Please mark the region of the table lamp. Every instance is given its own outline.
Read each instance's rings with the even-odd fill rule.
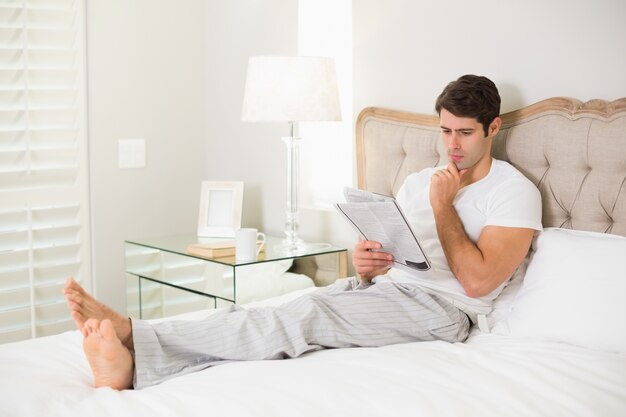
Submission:
[[[243,105],[242,120],[249,122],[286,122],[290,124],[291,136],[282,138],[287,148],[287,203],[285,229],[285,238],[275,250],[282,253],[295,254],[306,251],[308,246],[298,237],[299,138],[294,134],[297,123],[303,121],[341,121],[341,115],[335,70],[333,59],[321,57],[285,56],[257,56],[249,58]]]

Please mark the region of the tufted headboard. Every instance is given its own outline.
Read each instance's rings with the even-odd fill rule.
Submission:
[[[531,180],[540,189],[543,199],[543,223],[545,227],[558,227],[612,233],[626,236],[626,97],[614,101],[594,100],[583,103],[571,98],[550,98],[524,108],[502,115],[502,128],[494,140],[492,151],[493,157],[510,162]],[[358,184],[360,188],[395,196],[407,175],[423,168],[447,164],[446,151],[439,138],[439,118],[434,115],[426,115],[376,108],[366,108],[358,116],[356,130],[356,149]]]

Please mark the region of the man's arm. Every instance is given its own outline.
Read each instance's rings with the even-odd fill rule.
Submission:
[[[463,287],[467,295],[471,297],[478,297],[488,294],[496,288],[512,274],[525,257],[531,244],[534,233],[534,229],[493,226],[486,226],[482,231],[477,244],[473,243],[466,234],[462,223],[452,203],[460,187],[461,179],[465,172],[457,170],[455,164],[450,164],[447,169],[436,172],[431,179],[430,200],[434,215],[439,239],[451,270]]]
[[[435,214],[438,235],[451,270],[463,287],[467,295],[471,297],[480,297],[489,293],[495,289],[511,275],[523,260],[529,249],[534,233],[534,229],[493,226],[486,226],[482,231],[477,244],[473,243],[465,233],[462,223],[452,206]]]

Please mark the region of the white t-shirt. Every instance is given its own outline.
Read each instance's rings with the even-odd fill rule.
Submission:
[[[444,167],[426,169],[408,176],[398,193],[397,200],[415,233],[432,265],[431,271],[412,273],[396,268],[389,269],[387,278],[397,282],[417,284],[426,290],[440,295],[468,314],[474,323],[478,314],[486,314],[490,312],[492,302],[502,290],[504,284],[485,296],[473,298],[467,296],[463,288],[451,271],[441,245],[437,234],[435,221],[429,198],[431,174]],[[489,173],[482,179],[459,190],[453,202],[456,211],[470,240],[477,242],[483,228],[487,225],[528,228],[538,230],[542,229],[541,218],[542,214],[541,197],[537,188],[525,177],[511,165],[503,161],[493,159]]]

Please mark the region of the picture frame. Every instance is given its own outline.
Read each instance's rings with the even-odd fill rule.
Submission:
[[[243,192],[244,184],[240,181],[202,181],[201,186],[200,203],[197,234],[200,237],[228,237],[233,238],[235,235],[235,231],[241,227]]]

